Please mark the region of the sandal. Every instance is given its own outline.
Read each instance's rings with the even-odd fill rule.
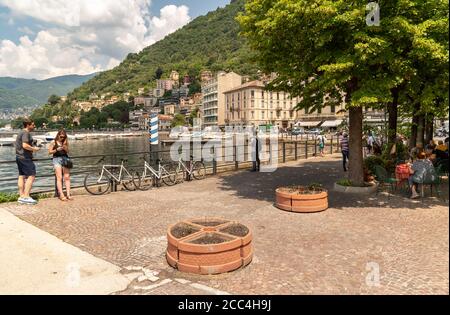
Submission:
[[[59,199],[64,202],[68,201],[68,198],[64,197],[60,197]]]
[[[75,199],[71,196],[69,196],[66,198],[70,201],[73,201]]]

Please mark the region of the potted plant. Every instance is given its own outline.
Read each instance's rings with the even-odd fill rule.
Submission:
[[[277,208],[287,211],[304,213],[319,212],[328,209],[328,192],[319,184],[315,183],[308,186],[289,186],[276,189],[276,202],[275,204]]]

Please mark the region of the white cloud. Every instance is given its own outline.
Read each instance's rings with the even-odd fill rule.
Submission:
[[[181,6],[169,5],[161,9],[159,16],[151,16],[149,9],[151,0],[74,0],[70,1],[56,0],[0,0],[0,5],[6,6],[17,16],[28,16],[54,26],[39,32],[32,42],[29,37],[25,36],[16,44],[7,40],[0,41],[0,76],[14,76],[40,79],[70,73],[84,74],[109,69],[119,64],[122,59],[130,52],[137,52],[159,40],[186,24],[190,21],[188,6]],[[21,28],[23,33],[31,35],[26,28]]]
[[[24,33],[29,35],[33,35],[36,33],[29,28],[30,27],[25,26],[23,27],[19,27],[18,30],[19,32]]]

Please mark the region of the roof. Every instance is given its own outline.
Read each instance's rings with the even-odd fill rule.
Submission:
[[[226,91],[223,93],[227,93],[236,91],[248,88],[265,88],[265,84],[261,81],[255,80],[256,81],[251,81],[234,88]]]
[[[172,116],[159,114],[158,116],[159,120],[173,120],[173,117]]]

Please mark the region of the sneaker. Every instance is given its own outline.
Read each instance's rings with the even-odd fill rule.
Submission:
[[[20,197],[19,199],[18,197],[18,203],[22,204],[26,203],[24,201],[25,198]]]
[[[21,203],[24,204],[28,204],[33,205],[37,204],[37,201],[30,197],[26,198],[21,198]]]
[[[419,194],[415,193],[413,193],[411,197],[411,199],[417,199],[421,196]]]

